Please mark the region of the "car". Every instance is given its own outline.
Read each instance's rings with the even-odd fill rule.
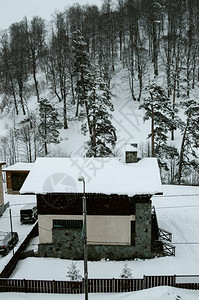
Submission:
[[[17,243],[19,238],[18,237],[18,233],[16,232],[4,232],[0,231],[0,253],[3,257],[3,255],[7,255],[10,250],[14,248],[14,247]]]
[[[20,220],[22,224],[25,223],[34,223],[37,219],[37,208],[36,204],[26,204],[20,211]]]

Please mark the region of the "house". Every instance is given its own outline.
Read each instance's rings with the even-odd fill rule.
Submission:
[[[25,180],[33,165],[33,163],[17,163],[15,164],[10,166],[2,170],[6,173],[6,183],[7,193],[10,194],[19,194],[19,191],[23,184]]]
[[[0,160],[0,216],[3,214],[4,210],[4,198],[3,185],[3,181],[2,170],[2,166],[6,164],[5,162],[1,162]]]
[[[38,158],[25,181],[20,191],[23,194],[37,194],[39,237],[39,251],[40,255],[45,256],[79,259],[83,258],[82,223],[83,225],[82,208],[82,197],[84,193],[82,182],[77,181],[79,176],[84,176],[85,180],[85,191],[87,206],[87,223],[88,259],[93,260],[104,258],[115,259],[127,259],[137,257],[152,257],[151,245],[152,241],[151,210],[151,196],[162,192],[160,176],[157,160],[154,158],[145,158],[135,163],[125,163],[116,158]]]

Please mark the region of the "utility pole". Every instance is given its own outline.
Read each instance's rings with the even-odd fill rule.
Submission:
[[[79,181],[83,182],[83,195],[82,199],[83,213],[83,234],[84,252],[84,286],[85,300],[88,300],[88,269],[87,265],[88,257],[87,238],[87,227],[86,223],[87,215],[86,198],[85,191],[85,180],[83,176],[82,176],[78,178],[78,182]]]

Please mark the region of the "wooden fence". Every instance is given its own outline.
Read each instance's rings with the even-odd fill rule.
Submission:
[[[199,289],[199,276],[186,276],[145,276],[140,279],[88,279],[88,293],[116,293],[137,291],[149,288],[160,286],[169,286],[186,288],[193,289]],[[0,292],[14,292],[37,293],[47,293],[70,294],[79,294],[84,292],[84,281],[59,281],[33,280],[0,278]]]

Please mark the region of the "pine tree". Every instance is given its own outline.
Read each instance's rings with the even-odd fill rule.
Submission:
[[[152,150],[152,156],[156,156],[161,149],[162,145],[166,143],[168,138],[168,133],[171,129],[171,128],[175,127],[175,121],[172,120],[172,111],[173,113],[172,105],[170,100],[167,96],[166,91],[162,87],[158,85],[153,83],[147,88],[150,96],[145,98],[143,104],[139,108],[145,110],[144,121],[151,119],[151,132],[148,136],[149,139],[151,136]]]
[[[115,145],[116,137],[115,129],[111,122],[112,117],[111,112],[114,110],[113,105],[110,100],[111,100],[110,90],[107,83],[96,73],[92,73],[90,76],[90,88],[87,99],[86,99],[87,121],[83,126],[83,130],[88,129],[89,133],[90,139],[87,144],[88,147],[86,155],[88,157],[104,157],[113,156],[113,149]]]
[[[77,97],[77,101],[76,116],[80,115],[79,114],[79,106],[85,105],[85,99],[87,98],[88,90],[90,85],[89,80],[90,64],[89,57],[87,49],[87,45],[84,38],[79,30],[78,31],[73,33],[73,45],[74,65],[74,74],[76,78],[76,89],[75,89]]]
[[[186,108],[185,109],[186,121],[181,128],[182,138],[181,146],[180,151],[179,165],[178,176],[178,183],[181,184],[183,175],[185,176],[189,175],[190,172],[192,168],[194,169],[198,169],[199,163],[198,157],[196,151],[196,150],[199,146],[199,104],[194,100],[186,100],[188,101],[182,103],[182,106]]]
[[[80,270],[78,270],[76,264],[72,262],[72,264],[68,267],[67,276],[68,277],[73,281],[81,280],[82,279],[81,275],[79,275]]]
[[[47,144],[52,143],[59,143],[58,136],[59,138],[59,133],[58,128],[59,130],[62,126],[61,122],[59,122],[58,117],[58,113],[56,110],[45,97],[39,101],[39,112],[40,118],[39,131],[44,144],[45,155],[49,154],[48,153]]]
[[[132,278],[132,274],[131,269],[127,266],[129,265],[125,264],[122,270],[122,273],[120,275],[121,278],[127,279]]]
[[[162,87],[158,85],[153,83],[148,88],[149,93],[149,97],[145,98],[143,104],[139,108],[145,110],[144,121],[151,119],[151,131],[147,138],[151,138],[151,156],[159,158],[159,165],[161,169],[169,170],[168,163],[168,159],[171,160],[178,156],[176,148],[171,146],[166,145],[169,137],[168,134],[174,127],[175,129],[178,124],[178,118],[173,119],[173,109],[172,104],[170,100],[167,95],[167,92]],[[177,109],[174,110],[177,112]]]

